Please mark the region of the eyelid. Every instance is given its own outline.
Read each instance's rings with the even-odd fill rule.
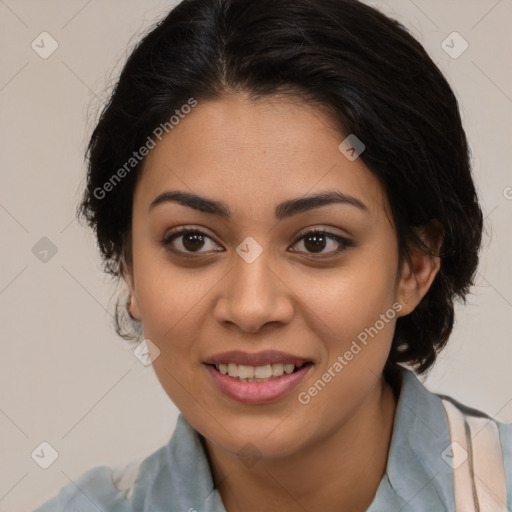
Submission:
[[[186,226],[180,226],[166,233],[161,241],[162,246],[167,247],[173,240],[190,233],[197,233],[202,235],[206,238],[208,238],[214,242],[219,245],[216,241],[213,236],[204,231],[207,228],[201,227],[190,226],[184,225]],[[181,254],[186,254],[188,253],[180,251],[172,250],[176,253]],[[208,252],[198,252],[197,254],[205,254]],[[194,254],[193,252],[189,252],[190,255]],[[220,250],[215,252],[221,252]]]
[[[308,226],[299,231],[297,235],[297,240],[301,237],[310,233],[319,232],[326,233],[340,237],[349,241],[352,235],[351,235],[346,231],[343,233],[333,231],[333,229],[340,229],[333,226],[325,225],[320,225],[316,224],[314,225]]]
[[[318,225],[314,227],[307,227],[302,230],[294,237],[294,241],[292,247],[297,244],[310,234],[319,233],[323,234],[328,238],[333,240],[341,246],[341,249],[318,254],[292,250],[292,252],[305,255],[308,257],[312,256],[318,259],[332,257],[342,252],[347,248],[356,246],[350,238],[345,235],[338,234],[329,230],[332,228],[323,227]],[[167,248],[173,240],[190,233],[197,233],[211,240],[219,245],[212,236],[202,230],[207,228],[184,225],[170,231],[164,236],[161,242],[162,246]],[[192,258],[210,254],[212,251],[185,252],[170,248],[169,250],[179,255]],[[216,249],[214,252],[223,252]]]
[[[319,227],[309,228],[302,231],[297,237],[293,245],[295,245],[304,240],[308,236],[317,233],[324,235],[327,238],[339,244],[339,248],[335,250],[324,253],[313,253],[305,251],[297,251],[293,250],[291,251],[301,255],[307,258],[312,258],[317,260],[333,258],[345,251],[346,249],[357,246],[351,239],[344,235],[338,234],[325,228]]]

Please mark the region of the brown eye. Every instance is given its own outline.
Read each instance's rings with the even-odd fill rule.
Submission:
[[[313,252],[320,252],[326,247],[328,240],[325,234],[321,233],[311,233],[304,237],[304,245],[308,251]]]
[[[203,235],[199,233],[188,233],[182,236],[182,245],[189,251],[195,252],[199,250],[203,247],[205,243],[205,239]]]
[[[301,236],[296,243],[302,242],[306,251],[293,251],[296,252],[305,252],[308,254],[333,255],[341,252],[350,247],[354,246],[353,242],[345,238],[330,232],[319,230],[310,230]],[[327,252],[323,250],[327,248]],[[333,250],[329,250],[330,247]]]
[[[175,252],[187,254],[188,253],[203,253],[209,251],[202,251],[203,248],[208,245],[207,242],[209,241],[213,242],[212,238],[198,230],[187,229],[169,235],[162,240],[162,245]],[[214,243],[210,245],[217,246]],[[208,250],[217,250],[213,248]]]

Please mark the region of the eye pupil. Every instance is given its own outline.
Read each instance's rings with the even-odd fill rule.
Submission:
[[[196,251],[202,248],[204,244],[204,238],[201,234],[197,233],[188,233],[183,235],[183,239],[182,243],[185,248],[190,251]]]
[[[309,250],[312,248],[311,252],[321,252],[325,248],[326,238],[324,234],[318,234],[314,233],[309,235],[304,239],[304,243],[305,247]],[[308,244],[308,241],[313,241],[312,244]]]
[[[335,256],[350,247],[355,246],[350,241],[334,234],[318,230],[316,230],[302,235],[299,239],[304,246],[305,251],[297,251],[302,253],[317,254],[321,257],[328,257]],[[170,235],[162,240],[162,245],[168,250],[183,256],[192,255],[195,253],[205,255],[211,254],[202,250],[206,244],[207,240],[212,240],[211,237],[198,230],[185,229],[176,233]],[[325,254],[322,254],[329,240],[334,241],[339,247],[335,250]],[[214,252],[224,252],[218,250]]]

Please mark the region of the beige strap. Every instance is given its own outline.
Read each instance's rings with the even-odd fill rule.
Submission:
[[[447,399],[441,399],[447,415],[451,440],[449,457],[444,459],[453,467],[455,500],[455,511],[460,512],[507,512],[506,497],[506,485],[502,451],[497,424],[492,419],[464,414],[457,406]]]
[[[133,461],[126,465],[121,466],[117,466],[112,469],[112,481],[115,487],[120,491],[124,493],[126,498],[130,498],[133,492],[134,484],[138,474],[139,469],[143,459],[142,458]]]

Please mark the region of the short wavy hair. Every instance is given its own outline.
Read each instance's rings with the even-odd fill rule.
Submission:
[[[427,251],[414,229],[436,219],[444,229],[440,269],[426,295],[412,313],[398,319],[384,374],[395,374],[401,362],[424,374],[434,363],[439,351],[445,346],[454,325],[454,300],[465,301],[477,269],[483,220],[471,172],[469,149],[456,98],[448,82],[421,45],[401,23],[356,0],[183,0],[149,30],[130,53],[87,146],[87,186],[77,212],[95,231],[106,272],[119,279],[123,275],[123,258],[131,259],[131,220],[133,192],[144,161],[139,162],[106,194],[98,192],[162,124],[189,99],[214,100],[231,93],[244,92],[255,98],[283,94],[329,109],[344,134],[355,134],[367,147],[360,157],[382,184],[388,196],[397,233],[400,258],[409,258],[411,243]],[[122,300],[116,304],[115,331],[125,339],[136,339],[142,333],[136,320],[128,317]]]

